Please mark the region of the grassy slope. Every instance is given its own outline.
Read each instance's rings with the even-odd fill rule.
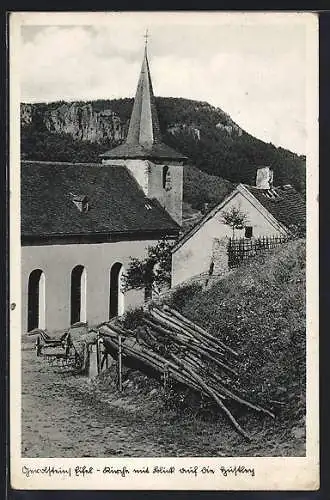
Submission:
[[[236,270],[225,278],[214,283],[210,288],[197,292],[181,304],[180,310],[189,317],[229,344],[240,353],[240,380],[249,399],[269,404],[270,399],[283,404],[274,403],[274,409],[280,413],[281,420],[294,424],[300,422],[304,415],[305,383],[305,240],[298,240],[284,245],[271,254],[264,255]]]

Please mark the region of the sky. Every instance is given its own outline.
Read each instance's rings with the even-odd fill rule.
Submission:
[[[301,16],[273,20],[272,15],[263,15],[256,24],[248,14],[238,22],[238,18],[214,14],[204,19],[202,15],[173,17],[159,14],[150,17],[132,14],[128,17],[112,15],[101,20],[90,15],[80,17],[78,22],[68,17],[60,19],[49,17],[38,25],[38,18],[34,17],[21,27],[20,66],[21,102],[49,102],[59,100],[81,100],[108,99],[134,96],[143,55],[145,29],[149,31],[148,48],[149,60],[155,95],[188,98],[207,102],[229,114],[236,123],[249,133],[263,140],[289,149],[299,154],[306,154],[306,80],[308,69],[306,58],[306,23],[301,21]]]

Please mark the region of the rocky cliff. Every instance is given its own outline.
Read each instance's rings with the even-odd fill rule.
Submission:
[[[105,109],[98,112],[94,110],[91,103],[83,103],[74,102],[59,104],[58,106],[45,109],[40,118],[43,125],[49,132],[63,134],[69,134],[73,139],[77,140],[88,141],[94,143],[106,143],[121,142],[124,137],[124,131],[125,127],[118,115],[110,109]],[[38,113],[38,105],[22,104],[21,109],[21,122],[23,127],[32,124]]]

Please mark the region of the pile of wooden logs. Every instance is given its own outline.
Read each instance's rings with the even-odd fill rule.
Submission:
[[[212,399],[229,419],[239,433],[243,435],[246,439],[250,439],[249,435],[244,431],[227,406],[227,402],[233,401],[274,418],[273,414],[266,409],[243,398],[238,392],[232,389],[233,381],[237,382],[239,374],[235,368],[235,361],[238,357],[238,353],[201,327],[182,315],[177,311],[165,305],[161,308],[153,306],[145,309],[143,319],[143,324],[133,331],[124,329],[118,320],[112,321],[99,325],[97,329],[100,341],[102,342],[105,355],[109,354],[118,362],[120,369],[122,364],[130,368],[137,369],[155,378],[165,381],[169,379],[178,387],[184,386]]]

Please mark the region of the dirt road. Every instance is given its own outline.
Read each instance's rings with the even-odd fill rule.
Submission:
[[[119,455],[128,456],[145,456],[147,452],[154,456],[162,455],[164,451],[161,445],[157,442],[157,437],[146,432],[146,422],[140,419],[136,413],[108,404],[97,399],[94,394],[90,382],[85,378],[72,376],[70,372],[61,367],[51,366],[41,358],[36,358],[32,344],[24,346],[23,354],[22,411],[22,450],[23,456],[32,457],[101,457]]]
[[[144,395],[137,398],[115,394],[110,390],[100,389],[85,377],[74,376],[65,368],[48,365],[44,358],[36,358],[33,342],[23,342],[22,359],[22,457],[101,457],[122,456],[129,457],[152,456],[253,456],[303,455],[302,439],[291,439],[289,443],[283,435],[281,440],[267,427],[254,430],[255,439],[250,443],[245,442],[221,417],[213,422],[205,422],[197,418],[178,418],[176,411],[165,411],[155,404],[154,396]]]

